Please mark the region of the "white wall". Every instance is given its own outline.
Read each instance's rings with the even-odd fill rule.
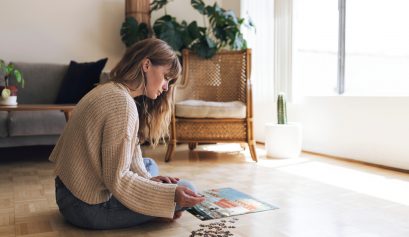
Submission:
[[[287,104],[289,122],[300,122],[303,127],[303,150],[344,158],[392,167],[409,170],[409,97],[366,97],[336,96],[316,97],[305,97],[301,103],[295,104]],[[263,129],[265,122],[276,122],[276,103],[266,104],[262,123],[255,124],[256,140],[264,142],[265,136]]]
[[[1,0],[0,15],[1,28],[0,47],[0,58],[9,61],[40,62],[68,64],[71,59],[79,62],[94,61],[104,57],[109,58],[105,71],[109,71],[120,59],[125,49],[119,34],[121,25],[124,19],[125,5],[125,0],[37,0],[33,1],[23,0]],[[167,7],[168,13],[178,18],[178,20],[197,21],[199,25],[203,25],[203,17],[191,7],[190,0],[174,0]],[[152,21],[163,15],[163,10],[153,13]],[[205,4],[213,4],[216,0],[205,0]],[[237,4],[228,4],[236,7],[240,5],[237,0]],[[223,6],[222,0],[217,0],[218,4]]]
[[[304,150],[322,153],[347,158],[409,170],[409,98],[405,97],[359,97],[336,96],[332,97],[308,97],[300,104],[294,104],[289,106],[289,120],[301,122],[304,128],[303,147]]]
[[[33,1],[21,0],[1,0],[0,15],[1,28],[0,47],[0,57],[7,61],[44,62],[61,63],[67,63],[71,60],[81,61],[93,61],[105,57],[109,58],[106,69],[111,68],[120,58],[125,48],[121,42],[119,32],[124,16],[124,0],[72,0],[68,1],[58,0],[37,0]]]

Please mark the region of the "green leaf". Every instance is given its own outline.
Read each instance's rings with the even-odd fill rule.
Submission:
[[[238,24],[239,24],[238,20],[235,14],[232,10],[230,10],[225,12],[224,13],[224,17],[231,20],[233,24],[237,25]]]
[[[215,14],[220,15],[222,15],[225,10],[219,7],[217,3],[218,2],[215,2],[213,7]]]
[[[163,6],[167,5],[169,1],[167,0],[155,0],[150,4],[151,6],[151,10],[150,10],[151,12],[157,10],[161,9]]]
[[[215,12],[214,7],[210,6],[206,6],[205,10],[207,15],[209,16],[214,15]]]
[[[250,17],[249,17],[247,22],[250,27],[255,27],[255,25]]]
[[[245,27],[249,30],[255,31],[253,32],[256,33],[256,29],[255,25],[250,17],[248,17],[247,20],[246,20],[242,18],[240,20],[244,21],[242,22]]]
[[[195,10],[196,9],[200,14],[205,15],[206,15],[207,11],[206,13],[206,7],[203,1],[201,0],[191,0],[191,4]]]
[[[122,25],[120,32],[122,41],[124,42],[127,47],[128,47],[141,40],[148,38],[149,32],[147,24],[144,23],[138,24],[137,20],[133,17],[127,17]]]
[[[234,41],[231,44],[232,49],[237,50],[242,49],[244,43],[244,39],[240,38],[241,37],[236,37]]]
[[[170,15],[166,15],[156,20],[154,24],[154,31],[157,38],[161,39],[168,43],[174,50],[179,51],[180,51],[183,45],[183,41],[182,37],[183,33],[183,26],[179,24],[176,20],[176,18],[170,16]]]
[[[226,37],[227,39],[225,29],[222,27],[215,26],[213,29],[214,34],[216,38],[221,40],[222,41],[226,41]]]
[[[6,75],[8,75],[12,74],[12,72],[14,69],[14,65],[11,63],[10,63],[6,66],[6,70],[4,71],[6,71]]]
[[[205,39],[207,44],[209,48],[215,48],[216,46],[216,44],[210,37],[206,36]]]
[[[197,23],[198,22],[194,21],[188,25],[187,29],[192,38],[198,38],[202,36],[203,34],[204,31],[205,33],[205,28],[203,27],[198,27]]]
[[[0,77],[1,75],[1,74],[5,74],[7,72],[5,71],[6,65],[4,61],[0,59]]]
[[[188,25],[186,21],[184,19],[180,24],[181,27],[185,29]]]
[[[182,37],[183,45],[184,47],[182,48],[188,48],[189,46],[194,40],[191,36],[187,30],[186,30],[182,32]]]
[[[20,83],[22,82],[22,73],[21,75],[20,71],[16,70],[13,70],[13,74],[17,82]]]
[[[153,28],[155,35],[157,35],[157,36],[161,34],[162,30],[162,29],[164,26],[165,22],[167,22],[172,21],[172,17],[169,15],[165,15],[157,19],[154,23]]]
[[[214,55],[217,51],[216,43],[210,38],[207,36],[205,36],[201,38],[200,37],[199,41],[192,45],[192,51],[198,55],[199,57],[206,58],[210,58],[214,56]]]
[[[174,50],[179,51],[182,47],[183,45],[182,34],[176,30],[176,29],[173,25],[168,23],[167,25],[168,25],[167,29],[163,32],[161,33],[160,38],[161,39],[167,42]]]

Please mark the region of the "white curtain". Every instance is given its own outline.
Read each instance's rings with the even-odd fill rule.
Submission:
[[[276,121],[274,117],[275,106],[274,69],[275,65],[274,60],[274,0],[241,0],[241,17],[250,17],[256,27],[256,32],[253,32],[244,30],[248,45],[248,47],[252,49],[252,71],[251,75],[253,95],[253,103],[254,123],[255,139],[258,141],[264,141],[264,131],[265,123]]]

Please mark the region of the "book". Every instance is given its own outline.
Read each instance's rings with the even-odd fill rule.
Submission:
[[[203,196],[207,199],[205,201],[187,210],[190,213],[202,220],[207,220],[216,219],[251,213],[270,210],[276,209],[278,208],[265,202],[260,201],[246,194],[232,188],[222,188],[218,189],[212,189],[198,193]]]

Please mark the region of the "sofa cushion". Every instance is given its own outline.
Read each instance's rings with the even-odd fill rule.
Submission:
[[[21,71],[25,80],[25,88],[19,90],[18,97],[18,103],[23,104],[51,104],[55,102],[57,95],[59,89],[63,78],[67,70],[68,66],[66,65],[53,64],[35,63],[31,63],[13,62],[16,68]]]
[[[175,114],[177,117],[198,118],[246,118],[246,105],[240,101],[224,102],[216,102],[197,100],[184,100],[186,101],[177,102],[175,106],[176,110]]]
[[[7,127],[8,123],[8,112],[6,111],[0,111],[0,138],[3,138],[8,136],[8,131]]]
[[[14,111],[9,113],[9,136],[19,136],[42,135],[59,135],[63,130],[66,123],[65,117],[63,112],[59,111]]]
[[[82,63],[78,63],[74,61],[71,61],[69,67],[59,90],[56,102],[58,104],[69,104],[78,103],[81,98],[87,93],[94,88],[95,84],[99,83],[102,70],[107,62],[107,58],[100,60],[96,62]]]

